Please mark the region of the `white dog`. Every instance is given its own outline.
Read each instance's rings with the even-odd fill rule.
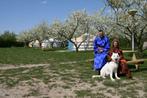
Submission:
[[[102,69],[101,68],[100,75],[98,76],[94,75],[93,77],[92,75],[92,78],[99,77],[106,78],[106,76],[110,75],[111,80],[114,81],[116,80],[113,78],[113,72],[115,75],[116,79],[120,79],[117,74],[117,72],[119,60],[120,57],[119,57],[118,53],[113,53],[111,57],[112,60],[111,61],[106,63]]]

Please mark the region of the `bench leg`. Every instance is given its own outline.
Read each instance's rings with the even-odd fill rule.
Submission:
[[[135,64],[136,70],[139,70],[139,64]]]
[[[137,59],[135,53],[133,53],[132,58],[133,61]]]
[[[132,59],[134,62],[136,60],[136,56],[134,52],[133,54]],[[139,68],[139,64],[135,64],[136,70],[140,69]]]

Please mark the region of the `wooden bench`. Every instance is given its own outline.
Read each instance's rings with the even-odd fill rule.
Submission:
[[[137,71],[139,69],[139,65],[144,63],[145,60],[147,61],[147,59],[141,59],[137,59],[135,53],[137,51],[127,50],[123,50],[123,53],[132,53],[133,55],[132,56],[132,60],[127,61],[127,64],[134,64],[136,68]],[[93,63],[93,59],[90,59],[85,62],[89,62],[89,60],[92,64]]]
[[[127,60],[127,64],[134,64],[136,68],[137,71],[139,69],[139,65],[144,63],[145,59],[137,59],[136,57],[136,53],[135,55],[136,51],[128,50],[123,50],[123,53],[132,53],[132,60],[128,61]]]

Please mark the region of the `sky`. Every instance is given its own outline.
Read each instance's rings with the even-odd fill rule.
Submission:
[[[99,10],[104,7],[104,3],[103,0],[0,0],[0,33],[2,33],[7,30],[8,30],[17,34],[25,30],[31,29],[34,26],[42,22],[42,21],[46,21],[50,24],[55,20],[57,19],[63,21],[74,11],[78,10],[82,10],[84,9],[90,14],[97,12]]]

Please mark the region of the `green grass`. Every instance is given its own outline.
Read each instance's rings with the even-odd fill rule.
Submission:
[[[76,61],[80,61],[88,59],[92,59],[93,57],[93,52],[91,51],[83,52],[85,51],[76,53],[74,52],[65,52],[49,51],[42,51],[41,49],[31,48],[17,48],[13,47],[11,48],[0,48],[0,64],[29,64],[51,63],[59,62]],[[131,59],[132,56],[133,55],[129,53],[125,54],[127,53],[124,54],[127,59]],[[144,52],[144,57],[147,58],[147,50],[145,51]]]
[[[76,90],[75,93],[77,94],[77,98],[78,97],[91,96],[93,96],[91,94],[91,90],[79,90],[81,91]]]
[[[42,67],[38,67],[36,68],[30,68],[32,69],[24,68],[12,69],[4,70],[0,71],[0,83],[4,83],[5,84],[9,87],[13,87],[21,81],[23,81],[32,80],[33,78],[40,79],[45,83],[48,83],[49,79],[51,79],[52,76],[51,76],[43,70],[46,68]]]
[[[146,71],[147,67],[146,65],[147,63],[146,61],[141,67],[140,65],[140,71],[138,71],[132,72],[133,76],[134,77],[138,78],[144,83],[144,87],[141,88],[137,86],[134,85],[139,82],[131,80],[126,80],[129,82],[123,82],[127,79],[123,77],[120,78],[122,79],[115,82],[113,82],[108,78],[104,80],[102,79],[91,79],[91,77],[94,73],[95,74],[91,69],[90,63],[79,63],[71,65],[66,64],[62,65],[55,65],[44,67],[26,68],[22,68],[5,70],[1,70],[0,73],[0,84],[4,84],[8,86],[8,87],[12,87],[16,86],[19,82],[24,81],[28,81],[28,84],[32,85],[33,81],[34,78],[42,81],[46,84],[48,84],[48,88],[50,89],[54,88],[61,87],[64,89],[70,89],[78,82],[75,80],[80,80],[79,84],[80,83],[87,83],[91,84],[91,87],[95,87],[97,82],[102,82],[106,87],[105,89],[101,88],[95,93],[93,93],[91,89],[75,90],[76,97],[91,97],[95,98],[95,96],[99,97],[103,97],[110,98],[98,91],[105,91],[113,95],[118,94],[122,97],[120,98],[126,98],[128,97],[133,98],[137,98],[138,96],[138,94],[136,90],[140,90],[139,89],[146,91],[144,92],[147,92],[147,69]],[[54,83],[55,84],[50,84],[51,79],[53,79],[55,81],[60,78],[60,81],[62,81],[67,84],[61,85]],[[28,95],[29,96],[39,96],[37,91],[36,90],[32,90]],[[114,91],[108,88],[113,88],[117,91]],[[121,88],[126,88],[126,90],[125,90]],[[55,73],[57,75],[52,75]],[[49,70],[50,71],[45,71],[45,70]]]
[[[117,80],[116,82],[111,82],[110,78],[104,79],[99,78],[95,79],[92,79],[91,76],[96,73],[91,69],[91,65],[92,66],[90,62],[81,62],[73,64],[59,64],[59,62],[72,61],[82,61],[84,60],[93,58],[93,53],[91,52],[81,52],[77,53],[73,52],[67,52],[61,53],[63,52],[49,51],[43,51],[39,49],[27,48],[0,48],[0,63],[3,64],[28,64],[49,63],[52,65],[40,67],[26,68],[21,68],[4,70],[0,70],[0,84],[4,84],[8,87],[14,87],[21,82],[24,81],[29,85],[33,85],[34,79],[40,80],[41,81],[48,86],[49,89],[60,87],[67,90],[70,89],[76,85],[82,83],[89,84],[91,88],[89,89],[75,89],[74,92],[76,95],[76,97],[82,97],[100,98],[105,97],[103,98],[108,98],[110,97],[104,95],[104,91],[112,95],[120,95],[121,98],[135,98],[139,97],[137,91],[138,90],[142,90],[147,93],[147,61],[145,61],[145,63],[140,66],[140,70],[138,71],[134,71],[132,72],[133,78],[137,78],[139,80],[130,80],[125,78],[127,77],[121,77],[121,80]],[[38,96],[41,94],[35,89],[36,90],[33,89],[27,96]],[[94,93],[92,87],[97,87],[99,82],[101,82],[105,87],[98,88]],[[139,87],[135,85],[140,82],[144,84],[144,86],[143,87]],[[57,79],[61,81],[66,84],[56,84]],[[130,67],[131,65],[129,66],[131,69],[135,69],[135,67]],[[109,88],[112,88],[116,91],[114,91]],[[147,51],[145,51],[145,56],[147,52]],[[126,54],[128,57],[130,56]],[[128,82],[123,82],[126,81]],[[53,84],[50,83],[52,82]]]
[[[61,62],[70,61],[78,61],[87,59],[91,58],[89,59],[93,58],[93,52],[77,52],[79,53],[71,52],[65,52],[61,53],[63,52],[49,51],[42,51],[41,49],[31,48],[17,48],[13,47],[15,48],[0,48],[0,63],[3,64],[30,64],[47,63]]]

